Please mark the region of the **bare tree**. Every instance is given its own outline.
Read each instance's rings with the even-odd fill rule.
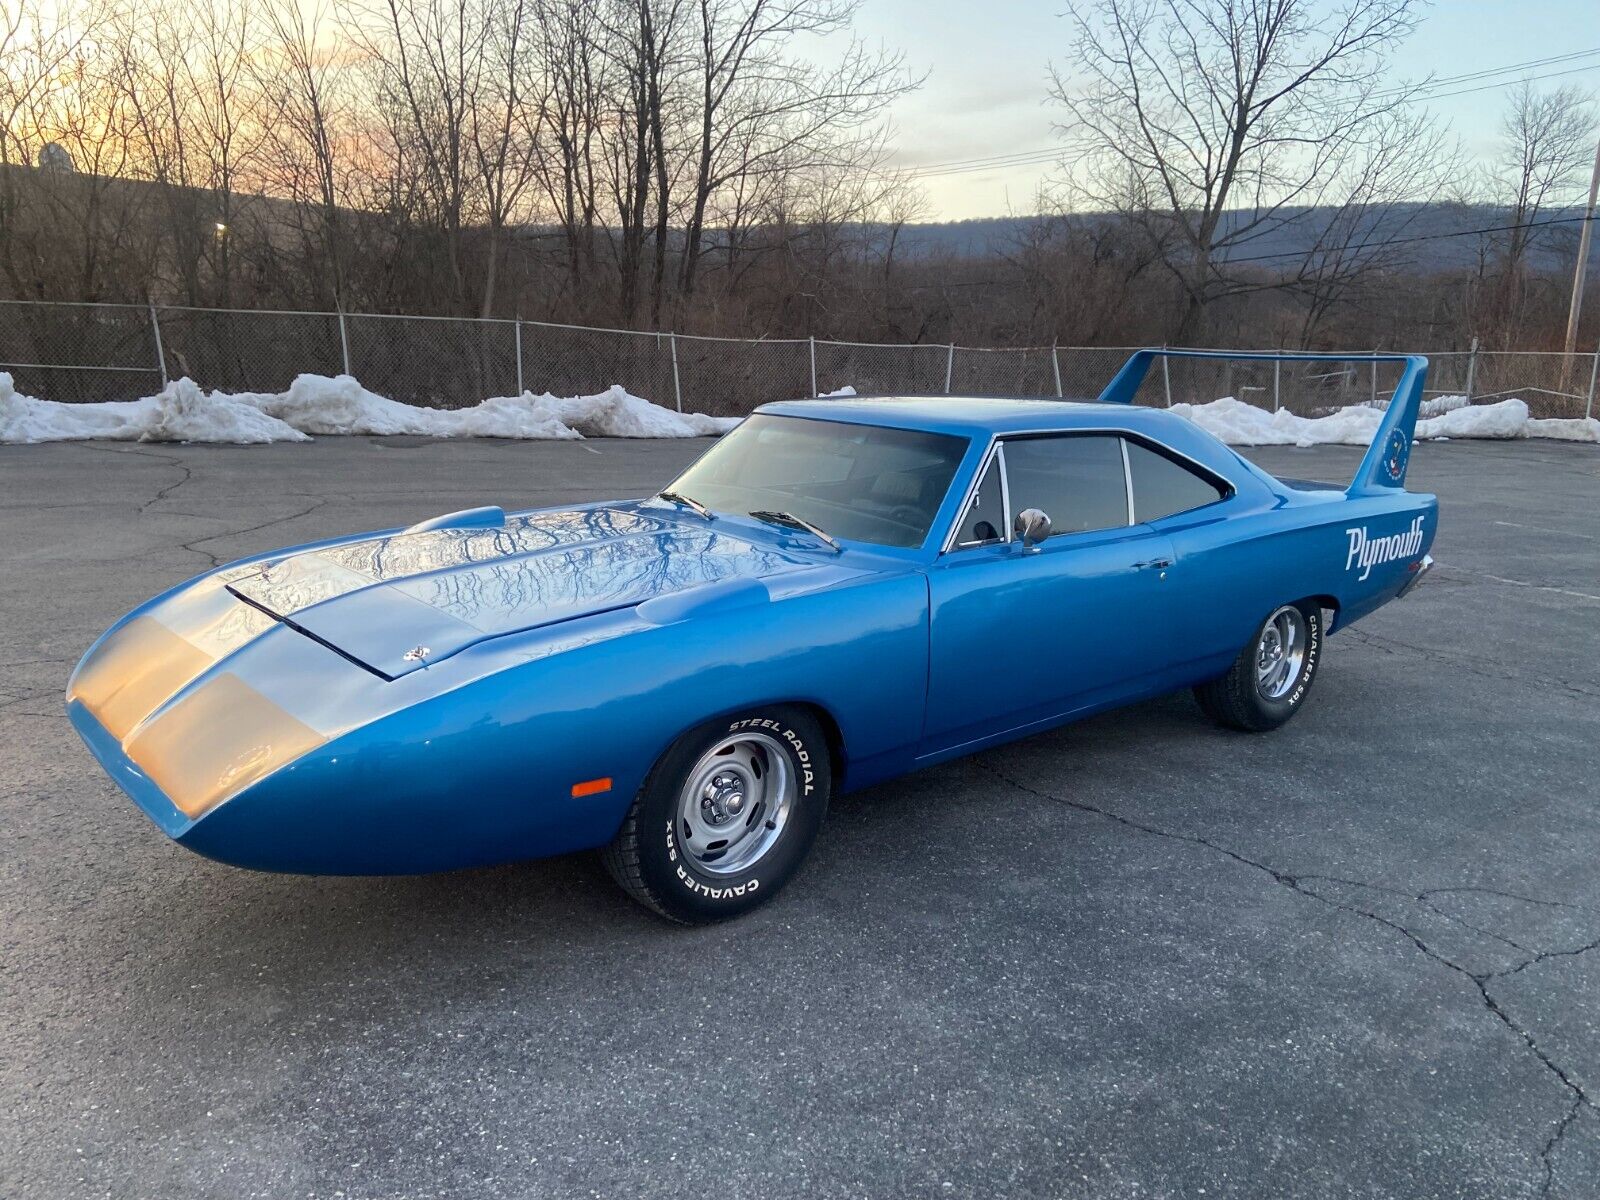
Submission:
[[[1276,283],[1227,275],[1222,266],[1301,215],[1379,122],[1409,99],[1407,90],[1388,86],[1386,55],[1414,27],[1417,0],[1345,0],[1332,10],[1304,0],[1100,0],[1071,16],[1076,41],[1067,67],[1055,69],[1052,97],[1066,109],[1070,196],[1087,207],[1115,211],[1145,230],[1155,244],[1176,243],[1182,251],[1164,260],[1185,294],[1174,337],[1185,341],[1199,332],[1207,309],[1217,298]]]
[[[1486,332],[1509,347],[1522,331],[1528,294],[1530,257],[1536,248],[1551,241],[1552,230],[1544,224],[1551,209],[1579,196],[1586,181],[1595,137],[1596,118],[1593,100],[1583,90],[1569,86],[1542,93],[1525,80],[1510,93],[1501,125],[1500,156],[1486,173],[1485,194],[1503,213],[1505,227],[1492,244],[1497,277],[1489,297]]]
[[[297,0],[260,0],[269,35],[261,53],[252,59],[255,85],[261,98],[265,137],[263,169],[267,183],[290,201],[295,234],[308,269],[308,280],[321,296],[342,307],[346,301],[346,263],[350,249],[345,242],[347,190],[344,185],[344,138],[348,134],[345,85],[339,59],[321,44],[330,19],[326,8],[303,9]],[[271,232],[263,251],[270,255],[276,246]]]
[[[611,82],[611,63],[598,49],[606,33],[590,0],[537,0],[540,34],[537,59],[547,88],[535,135],[554,142],[553,152],[539,155],[533,164],[537,179],[559,225],[567,257],[567,297],[569,306],[581,302],[586,284],[594,272],[599,206],[601,143]]]
[[[37,160],[44,147],[43,133],[33,119],[52,91],[63,85],[65,69],[78,53],[81,43],[93,30],[73,28],[67,8],[18,3],[0,10],[0,267],[18,294],[31,294],[42,282],[23,260],[22,235],[24,212],[30,189],[23,189],[21,171]]]
[[[706,245],[707,222],[719,197],[727,198],[723,218],[736,225],[752,184],[759,185],[764,177],[793,177],[804,172],[825,187],[831,176],[872,170],[880,164],[881,115],[886,104],[921,84],[906,74],[901,56],[850,43],[831,71],[791,56],[790,43],[802,37],[822,37],[848,29],[857,7],[855,0],[698,0],[693,51],[695,89],[690,157],[691,191],[686,208],[681,291],[692,296]]]
[[[1369,286],[1382,283],[1413,260],[1417,248],[1412,239],[1426,215],[1446,196],[1464,169],[1462,152],[1441,135],[1432,117],[1425,112],[1400,109],[1375,119],[1318,198],[1320,202],[1300,225],[1311,223],[1309,247],[1298,258],[1288,285],[1304,302],[1298,342],[1304,349],[1313,346],[1325,321],[1337,307],[1366,299]]]

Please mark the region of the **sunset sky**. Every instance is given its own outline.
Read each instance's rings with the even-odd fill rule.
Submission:
[[[856,21],[859,34],[905,52],[912,70],[929,74],[923,89],[894,107],[898,166],[917,167],[990,156],[1051,150],[1059,141],[1052,127],[1059,114],[1046,100],[1048,65],[1066,58],[1070,31],[1061,0],[866,0]],[[1530,75],[1549,88],[1569,83],[1600,90],[1600,8],[1595,0],[1439,0],[1399,55],[1399,81],[1450,77],[1591,50],[1589,57],[1437,88],[1440,93],[1481,89],[1430,101],[1428,106],[1446,119],[1472,155],[1491,153],[1508,84]],[[949,220],[1030,211],[1038,183],[1056,169],[1047,161],[923,176],[933,219]]]

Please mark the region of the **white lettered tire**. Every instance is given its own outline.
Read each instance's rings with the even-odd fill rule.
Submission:
[[[1305,702],[1319,667],[1323,649],[1323,609],[1312,601],[1281,605],[1270,613],[1226,674],[1193,689],[1201,708],[1219,724],[1242,731],[1263,732],[1277,728],[1289,720]]]
[[[711,721],[680,737],[655,764],[602,860],[627,894],[662,916],[685,923],[706,923],[740,915],[770,898],[793,876],[814,842],[831,796],[832,758],[822,726],[806,708],[777,704]]]

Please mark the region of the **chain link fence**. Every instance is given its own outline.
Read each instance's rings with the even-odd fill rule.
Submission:
[[[1094,398],[1124,362],[1132,347],[977,348],[930,344],[903,345],[796,339],[737,339],[593,328],[515,320],[0,301],[0,369],[12,373],[18,392],[64,403],[130,399],[156,392],[171,378],[187,376],[209,391],[282,392],[301,373],[353,375],[372,391],[409,404],[455,409],[526,390],[568,396],[598,393],[612,384],[671,408],[739,416],[764,402],[853,388],[861,394],[936,394]],[[1144,404],[1203,403],[1228,395],[1263,408],[1316,417],[1351,405],[1382,403],[1393,390],[1401,368],[1394,363],[1255,363],[1178,358],[1156,364],[1137,395]],[[1464,394],[1473,404],[1520,397],[1536,418],[1593,416],[1600,354],[1474,351],[1430,353],[1429,396]]]

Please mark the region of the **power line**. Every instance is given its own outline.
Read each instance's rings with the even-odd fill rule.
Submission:
[[[1447,98],[1479,92],[1526,82],[1537,82],[1600,69],[1600,64],[1589,64],[1555,72],[1486,84],[1476,87],[1441,93],[1430,93],[1419,98],[1431,100]]]
[[[1589,63],[1539,75],[1491,82],[1474,87],[1442,92],[1437,89],[1514,72],[1520,72],[1543,66],[1551,66],[1600,55],[1600,47],[1434,79],[1417,88],[1399,87],[1373,93],[1372,98],[1382,98],[1410,93],[1418,100],[1444,99],[1507,86],[1522,82],[1535,82],[1600,69],[1600,63]],[[905,173],[915,178],[927,178],[997,169],[1041,165],[1054,161],[1061,155],[1058,147],[1039,147],[1005,154],[944,161],[907,168]]]

